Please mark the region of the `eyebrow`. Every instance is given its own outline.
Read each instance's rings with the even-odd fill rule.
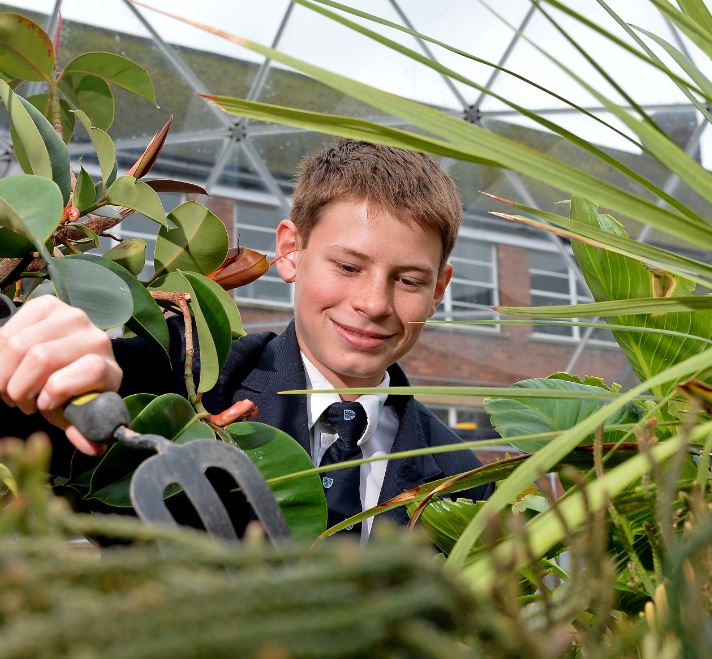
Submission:
[[[373,260],[368,255],[357,250],[341,245],[333,244],[335,245],[328,245],[329,250],[333,252],[338,252],[370,263]],[[399,266],[399,270],[406,271],[413,271],[422,273],[426,275],[432,275],[434,271],[430,267],[420,264],[403,264]]]

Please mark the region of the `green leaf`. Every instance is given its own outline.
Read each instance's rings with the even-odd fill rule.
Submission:
[[[70,161],[68,149],[62,138],[58,135],[53,126],[33,104],[21,97],[17,97],[22,103],[38,129],[50,159],[51,169],[51,177],[60,189],[63,195],[64,205],[68,202],[71,190]]]
[[[18,161],[21,166],[26,173],[34,174],[52,179],[52,162],[46,145],[38,127],[28,111],[21,97],[15,94],[5,81],[0,80],[0,97],[7,108],[9,114],[14,147]]]
[[[498,306],[493,308],[500,313],[516,316],[528,316],[534,318],[555,318],[596,316],[601,317],[621,317],[623,313],[628,316],[647,314],[670,314],[706,311],[712,308],[712,296],[684,296],[668,298],[662,298],[652,297],[619,299],[605,302],[585,303],[573,305],[558,305],[535,307],[512,307]]]
[[[183,274],[193,286],[203,286],[207,287],[220,303],[229,321],[231,335],[232,339],[237,339],[246,334],[243,327],[239,310],[235,301],[222,287],[212,280],[207,277],[193,273],[184,272]]]
[[[103,330],[123,325],[132,316],[133,306],[130,290],[123,280],[108,268],[97,262],[90,262],[85,255],[73,255],[67,257],[50,259],[48,263],[49,274],[58,297],[69,304],[85,311],[95,325]]]
[[[60,99],[60,121],[62,128],[62,139],[66,145],[68,144],[74,132],[75,121],[75,117],[70,106],[64,99]],[[29,102],[35,107],[51,122],[51,113],[49,101],[49,94],[38,94],[25,98]]]
[[[82,166],[81,166],[74,194],[74,204],[80,211],[84,211],[93,204],[96,198],[96,190],[95,185],[91,177]]]
[[[116,179],[109,189],[107,195],[109,203],[119,206],[125,206],[139,212],[166,227],[166,216],[161,201],[156,192],[143,182],[138,181],[131,176],[123,176]]]
[[[93,126],[88,116],[80,109],[73,111],[85,129],[93,145],[96,152],[102,174],[102,180],[105,185],[110,185],[111,178],[116,169],[116,161],[115,148],[113,142],[107,133],[99,128]]]
[[[261,423],[249,422],[233,423],[226,427],[233,442],[249,456],[266,480],[298,471],[310,469],[314,466],[310,457],[295,439],[278,429]],[[325,530],[327,522],[327,509],[324,491],[319,474],[314,473],[299,478],[268,484],[285,517],[292,534],[296,540],[314,540]]]
[[[535,453],[500,485],[475,516],[456,544],[448,559],[449,568],[461,568],[472,547],[486,527],[488,520],[499,512],[523,490],[558,462],[616,412],[648,390],[669,382],[674,382],[712,367],[712,349],[692,357],[660,373],[618,397],[615,401],[608,403]],[[640,455],[648,471],[652,467],[646,455]],[[661,444],[666,447],[676,442],[668,440]],[[604,479],[599,479],[588,487],[596,486]],[[638,459],[637,457],[625,462],[626,466]],[[634,476],[628,483],[636,480],[638,476]]]
[[[79,247],[80,250],[85,251],[91,249],[100,247],[100,238],[96,232],[95,232],[86,225],[76,224],[76,228],[82,232],[87,238],[76,241],[72,241],[75,246]]]
[[[531,560],[544,555],[564,539],[566,535],[576,530],[590,518],[591,513],[607,506],[612,498],[651,470],[653,465],[668,459],[683,447],[685,439],[679,436],[653,446],[647,453],[637,455],[587,485],[585,495],[577,492],[557,503],[555,512],[550,509],[539,515],[526,525],[524,532],[528,540],[528,548],[526,553],[518,551],[519,539],[508,539],[498,545],[489,555],[479,557],[463,568],[461,574],[471,587],[480,592],[486,592],[495,579],[494,566],[508,564],[515,571]],[[469,545],[463,539],[478,518],[490,513],[485,503],[461,537],[451,555],[452,559],[459,544],[464,548]],[[565,526],[561,523],[562,518],[566,522]]]
[[[155,104],[156,100],[152,80],[145,69],[129,59],[116,54],[105,52],[92,52],[82,54],[74,59],[65,67],[64,75],[93,75],[119,86]]]
[[[24,16],[13,13],[1,13],[0,18],[0,69],[6,75],[23,80],[50,82],[55,61],[54,48],[50,38],[40,26]]]
[[[226,227],[220,219],[201,204],[194,201],[186,201],[175,208],[168,216],[169,223],[160,229],[156,241],[154,261],[156,276],[161,276],[167,272],[179,270],[191,271],[203,274],[208,274],[214,271],[223,263],[229,247],[229,240]]]
[[[694,286],[688,279],[659,270],[653,270],[632,259],[581,243],[574,243],[573,248],[576,259],[592,294],[599,304],[615,304],[620,300],[617,315],[608,316],[617,324],[662,329],[705,337],[712,337],[712,318],[709,313],[696,313],[698,309],[712,303],[711,296],[691,296]],[[628,359],[637,377],[644,380],[703,350],[705,345],[693,339],[670,335],[622,332],[614,330],[613,335]],[[609,216],[598,214],[595,205],[574,196],[571,207],[571,216],[577,220],[613,234],[626,236],[621,225]],[[653,306],[657,306],[659,311],[640,316],[638,303],[646,304],[646,300]],[[674,310],[677,303],[684,307],[681,313],[659,313],[662,304],[665,310]],[[670,385],[654,392],[662,397],[669,391]],[[642,298],[636,302],[626,298]]]
[[[131,422],[130,427],[137,432],[159,434],[176,443],[180,444],[199,439],[214,439],[215,435],[208,425],[200,421],[195,411],[187,400],[176,394],[164,394],[150,401]],[[95,499],[114,507],[132,507],[129,492],[130,481],[134,471],[143,460],[150,456],[150,452],[139,451],[117,443],[110,448],[96,467],[92,475],[88,498]],[[178,488],[173,488],[168,494],[176,493]],[[142,404],[145,399],[137,402]]]
[[[126,269],[133,275],[138,276],[142,271],[145,265],[146,249],[146,242],[141,239],[127,239],[103,253],[104,258],[114,262]]]
[[[190,309],[196,325],[200,357],[200,376],[197,392],[209,391],[215,384],[221,369],[228,357],[231,344],[230,323],[220,301],[198,275],[180,272],[172,272],[157,280],[150,289],[186,293],[190,295]]]
[[[113,95],[109,86],[102,78],[93,75],[75,76],[69,76],[65,75],[58,86],[75,108],[81,109],[90,119],[93,125],[105,131],[109,129],[113,122],[115,108]]]
[[[162,311],[143,284],[130,272],[116,263],[103,257],[89,254],[73,255],[65,258],[86,260],[102,266],[118,276],[129,289],[133,306],[132,316],[125,323],[126,327],[134,333],[159,346],[164,351],[167,359],[170,341],[168,327]]]
[[[579,400],[539,399],[533,398],[522,400],[499,398],[489,398],[484,401],[484,407],[494,427],[504,439],[521,435],[563,430],[569,429],[601,408],[604,402],[593,400]],[[602,388],[559,379],[533,378],[514,383],[511,387],[536,388],[551,391],[589,391]],[[605,424],[637,423],[642,417],[645,410],[631,401],[612,415]],[[514,442],[516,448],[525,452],[533,453],[550,443],[546,440]],[[607,431],[604,435],[604,441],[612,443],[621,438],[624,433],[620,431]],[[581,442],[591,444],[592,434]]]
[[[60,222],[64,205],[61,192],[53,181],[45,177],[29,175],[20,175],[0,179],[0,225],[5,227],[27,238],[37,247],[46,243]]]
[[[455,543],[476,513],[482,506],[484,502],[474,502],[469,499],[459,499],[453,500],[445,498],[441,499],[435,498],[429,502],[420,515],[418,520],[423,526],[434,543],[445,555],[449,554]]]
[[[32,243],[25,237],[9,229],[0,227],[0,258],[17,258],[25,256],[28,252],[32,251],[33,247]],[[0,204],[0,213],[2,213],[2,207]],[[0,223],[2,223],[2,218],[0,215]]]

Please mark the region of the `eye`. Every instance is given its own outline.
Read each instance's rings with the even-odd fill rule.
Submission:
[[[400,281],[405,287],[410,288],[416,289],[424,286],[424,282],[419,280],[408,277],[400,277]]]
[[[350,274],[358,272],[358,267],[352,264],[344,262],[334,261],[336,267],[343,272]]]

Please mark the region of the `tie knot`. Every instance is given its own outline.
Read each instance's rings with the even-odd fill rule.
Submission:
[[[357,402],[340,402],[331,404],[324,413],[325,420],[333,427],[341,441],[349,447],[355,447],[358,441],[363,435],[367,425],[367,415],[362,405]]]

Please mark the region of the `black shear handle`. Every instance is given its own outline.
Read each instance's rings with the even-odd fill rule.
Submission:
[[[11,299],[5,295],[0,293],[0,327],[13,315],[16,310],[15,305]]]

